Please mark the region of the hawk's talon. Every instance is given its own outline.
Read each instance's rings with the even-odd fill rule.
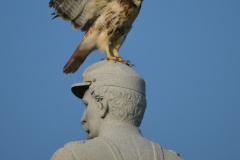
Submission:
[[[114,61],[119,60],[115,57],[107,57],[108,60],[116,60]]]
[[[126,64],[127,66],[128,64],[128,62],[123,60],[122,63]]]
[[[121,62],[125,61],[120,57],[116,57],[117,59],[117,61]]]
[[[133,64],[128,64],[129,68],[130,67],[136,66]]]
[[[104,59],[104,58],[100,60],[113,60],[115,61],[119,60],[115,57],[107,57]]]
[[[127,66],[131,67],[136,66],[134,64],[130,64],[130,61],[128,60],[124,61],[126,60],[124,60],[120,57],[107,57],[102,59],[101,58],[101,62],[103,60],[112,60],[116,63],[117,62],[122,62],[122,63],[127,65]]]

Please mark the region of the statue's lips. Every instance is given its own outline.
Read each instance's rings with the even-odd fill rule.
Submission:
[[[90,132],[86,124],[83,126],[83,130],[87,132],[89,135]]]

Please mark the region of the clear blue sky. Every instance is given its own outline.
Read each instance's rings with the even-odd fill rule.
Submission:
[[[147,87],[147,109],[140,129],[145,137],[160,144],[163,148],[175,150],[186,160],[211,160],[215,159],[222,160],[239,159],[240,147],[240,37],[240,0],[234,0],[180,0],[144,0],[141,12],[125,42],[120,50],[120,54],[124,59],[129,60],[135,65],[134,69],[145,79]],[[33,159],[37,160],[50,159],[53,153],[67,142],[86,139],[86,134],[79,123],[85,107],[70,91],[70,86],[74,83],[81,82],[81,75],[87,67],[105,57],[107,54],[100,55],[98,50],[93,52],[75,74],[68,75],[62,74],[62,69],[65,64],[82,39],[84,33],[72,29],[70,23],[57,19],[51,21],[53,9],[48,8],[48,1],[14,1],[0,0],[0,7],[1,20],[0,25],[0,66],[1,70],[0,83],[0,160],[24,160]]]

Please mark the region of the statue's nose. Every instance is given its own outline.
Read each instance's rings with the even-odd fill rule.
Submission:
[[[84,112],[81,120],[80,123],[84,125],[86,122],[86,109]]]

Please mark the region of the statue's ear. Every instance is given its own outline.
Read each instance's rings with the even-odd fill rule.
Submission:
[[[108,111],[108,100],[107,100],[103,98],[102,100],[101,98],[101,103],[100,114],[101,118],[103,118],[107,115]]]

